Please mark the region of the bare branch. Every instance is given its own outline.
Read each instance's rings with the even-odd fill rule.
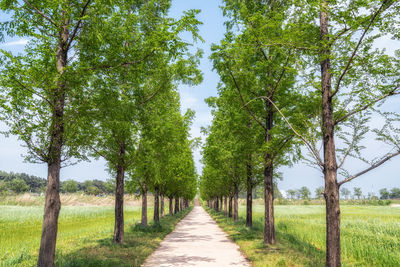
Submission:
[[[365,36],[369,30],[372,25],[374,21],[382,10],[388,0],[384,0],[382,3],[382,5],[380,7],[372,17],[369,23],[362,34],[355,48],[346,65],[344,70],[339,78],[335,87],[335,91],[332,96],[334,96],[339,90],[340,85],[343,78],[346,74],[349,69],[352,62],[355,56],[363,41]]]
[[[396,90],[400,88],[400,86],[397,87],[388,93],[385,94],[373,100],[369,103],[359,108],[349,112],[349,113],[340,118],[336,120],[334,124],[336,125],[359,112],[363,111],[380,101],[385,99],[390,96],[400,94],[399,92],[396,92]]]
[[[386,162],[392,158],[396,156],[400,155],[400,151],[397,151],[397,152],[387,155],[387,156],[378,162],[372,165],[368,168],[352,176],[345,179],[338,183],[338,186],[340,186],[345,183],[349,182],[358,177],[378,167]]]
[[[48,16],[41,11],[30,3],[29,1],[25,0],[22,1],[25,3],[31,8],[38,14],[40,15],[52,24],[57,27],[58,27],[57,23]]]
[[[290,128],[294,133],[294,134],[300,138],[310,151],[313,155],[317,161],[317,162],[322,169],[324,165],[323,162],[318,153],[304,137],[296,131],[281,111],[271,99],[265,96],[262,96],[258,98],[260,98],[264,99],[271,103],[285,121]]]

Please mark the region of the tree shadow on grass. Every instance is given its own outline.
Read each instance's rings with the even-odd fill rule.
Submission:
[[[109,267],[140,266],[149,255],[157,248],[164,237],[173,230],[177,222],[185,216],[192,209],[188,209],[173,216],[166,216],[160,220],[159,224],[151,224],[146,227],[139,224],[132,225],[125,229],[125,240],[123,245],[114,244],[111,238],[88,241],[87,246],[74,251],[66,255],[56,255],[56,266],[71,267],[79,267],[83,266],[91,267],[104,266]]]
[[[243,246],[242,248],[248,255],[249,259],[253,261],[256,259],[270,255],[276,255],[277,258],[282,258],[280,265],[279,263],[275,266],[287,266],[287,261],[283,260],[288,254],[293,260],[300,258],[304,266],[324,266],[325,262],[325,252],[318,249],[312,244],[305,242],[297,237],[284,231],[285,227],[279,222],[276,233],[277,237],[277,245],[265,245],[263,242],[263,221],[253,221],[253,226],[250,228],[245,226],[246,222],[244,218],[240,217],[238,221],[234,222],[232,218],[226,217],[223,213],[208,209],[208,211],[221,227],[228,233],[230,238]]]

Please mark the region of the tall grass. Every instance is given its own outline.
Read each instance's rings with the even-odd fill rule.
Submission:
[[[325,257],[325,206],[275,206],[275,213],[276,231],[278,241],[277,250],[291,249],[304,255],[307,259],[300,256],[295,260],[289,255],[285,257],[280,253],[270,254],[271,246],[264,247],[264,253],[271,255],[265,257],[255,255],[250,249],[254,244],[249,243],[248,233],[255,230],[253,242],[262,247],[263,216],[263,206],[257,204],[253,209],[254,228],[250,230],[243,228],[245,216],[245,206],[240,206],[240,221],[235,223],[213,213],[219,222],[238,243],[245,252],[251,254],[250,259],[255,262],[255,266],[323,266]],[[385,206],[341,206],[341,232],[342,260],[343,266],[400,266],[400,208]],[[280,256],[279,260],[273,258]]]

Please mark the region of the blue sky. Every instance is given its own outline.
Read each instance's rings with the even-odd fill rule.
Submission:
[[[193,138],[201,136],[200,128],[209,125],[212,119],[209,108],[204,102],[205,98],[217,95],[218,75],[212,71],[212,64],[208,58],[210,54],[210,44],[219,42],[223,37],[225,30],[222,12],[219,7],[222,1],[214,0],[174,0],[170,12],[171,16],[178,18],[187,9],[201,9],[198,19],[204,23],[200,28],[200,34],[206,42],[194,44],[205,51],[200,67],[204,75],[204,80],[202,84],[194,87],[182,86],[179,89],[181,95],[182,111],[190,108],[196,111],[196,115],[191,132]],[[43,177],[47,176],[47,168],[45,164],[34,164],[24,163],[22,156],[26,151],[15,137],[8,137],[0,136],[0,170],[18,172],[23,172]],[[371,191],[378,195],[378,190],[384,187],[390,188],[395,187],[400,187],[400,176],[398,172],[400,163],[400,157],[397,157],[378,169],[367,174],[346,185],[346,188],[361,187],[364,194]],[[291,168],[280,168],[284,179],[277,184],[281,190],[296,189],[305,185],[314,191],[316,187],[323,186],[322,173],[302,163],[298,163]],[[89,162],[83,162],[73,166],[63,168],[61,172],[61,179],[64,180],[72,178],[81,181],[88,179],[104,179],[111,178],[105,169],[105,164],[103,160]],[[0,48],[10,50],[14,52],[22,52],[27,40],[15,38],[8,38],[4,43],[0,44]],[[387,48],[391,52],[400,47],[398,42],[392,41],[388,38],[383,38],[378,46]],[[382,148],[377,144],[370,141],[371,146],[367,153],[371,156]],[[400,102],[398,98],[388,103],[393,111],[399,112]],[[197,169],[201,172],[200,151],[195,151],[195,158]],[[363,166],[350,160],[347,165],[356,170],[360,170]],[[0,13],[0,22],[8,18],[5,14]],[[189,36],[183,35],[190,42]],[[4,129],[4,125],[0,125],[0,129]]]

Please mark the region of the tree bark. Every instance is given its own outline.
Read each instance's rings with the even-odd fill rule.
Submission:
[[[179,211],[179,197],[175,197],[175,208],[174,212],[176,215]]]
[[[172,216],[173,214],[173,197],[169,197],[169,215]]]
[[[155,189],[154,198],[154,212],[153,219],[155,223],[159,223],[159,205],[160,207],[159,198],[159,189],[156,185]]]
[[[124,142],[120,142],[119,147],[119,157],[120,161],[117,165],[116,187],[115,200],[115,218],[114,235],[113,239],[114,243],[120,244],[124,244],[124,215],[123,211],[124,193],[124,175],[125,171],[124,166],[125,144]]]
[[[329,21],[327,11],[327,1],[322,1],[320,16],[320,29],[321,39],[327,47],[322,51],[321,60],[321,73],[322,95],[322,124],[324,156],[324,167],[325,189],[324,195],[326,203],[326,266],[333,267],[341,266],[340,226],[339,187],[337,183],[337,166],[334,135],[333,100],[333,95],[331,85],[331,80],[330,47],[324,42],[329,42]]]
[[[234,188],[234,221],[237,221],[238,219],[238,202],[239,190],[238,185],[239,184],[235,183]]]
[[[273,179],[273,164],[270,153],[266,153],[265,156],[264,179],[264,195],[265,207],[264,230],[264,244],[275,244],[276,242],[275,234],[274,215],[274,208]],[[266,106],[267,115],[266,113],[266,132],[265,141],[268,145],[272,138],[270,131],[273,127],[273,108],[271,103],[267,101]]]
[[[275,236],[274,213],[274,207],[273,200],[274,202],[273,189],[273,168],[271,163],[271,166],[267,166],[264,171],[264,189],[265,205],[265,209],[264,232],[264,244],[275,244],[276,242]]]
[[[183,203],[183,198],[180,198],[180,211],[183,211],[184,210]]]
[[[252,227],[252,191],[253,187],[252,180],[252,172],[251,159],[251,155],[249,155],[247,165],[247,189],[246,208],[246,226],[248,227]]]
[[[50,141],[48,155],[48,172],[44,212],[42,230],[41,241],[37,266],[43,266],[47,267],[54,266],[55,251],[56,245],[58,226],[58,220],[61,204],[59,193],[60,179],[61,157],[64,134],[64,117],[65,97],[66,83],[61,76],[62,76],[67,65],[68,51],[67,46],[69,35],[68,26],[69,22],[66,18],[62,23],[57,50],[57,57],[56,66],[58,73],[58,77],[55,90],[50,92],[52,104],[52,113],[50,131]],[[63,11],[63,17],[65,15]]]
[[[147,226],[148,221],[147,218],[147,187],[146,183],[143,187],[142,198],[142,208],[141,223],[143,226]]]
[[[233,197],[231,196],[229,196],[229,210],[228,217],[232,217],[232,205]]]
[[[228,200],[227,202],[227,196],[224,196],[224,215],[227,216],[227,204]]]
[[[165,215],[164,199],[164,193],[162,189],[160,197],[161,207],[161,217],[164,217]]]

